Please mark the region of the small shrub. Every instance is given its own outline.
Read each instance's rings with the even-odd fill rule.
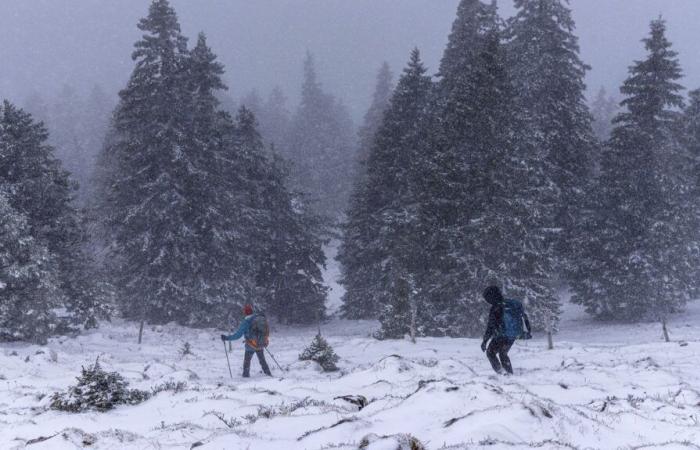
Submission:
[[[397,450],[426,450],[426,447],[415,437],[409,434],[401,434],[390,436],[378,436],[373,434],[364,437],[360,442],[359,447],[360,450],[365,450],[372,444],[379,442],[386,442],[388,449],[389,447],[389,443]]]
[[[163,383],[152,388],[152,396],[162,392],[171,391],[169,392],[179,393],[187,390],[187,383],[183,381],[176,382],[174,381],[168,381]]]
[[[193,355],[190,343],[185,341],[181,349],[180,350],[180,354],[183,358],[188,355]]]
[[[145,391],[128,389],[128,382],[119,374],[115,372],[106,372],[101,367],[98,359],[93,366],[87,369],[83,366],[81,376],[77,378],[78,384],[70,387],[66,393],[53,393],[50,405],[51,409],[77,413],[89,410],[95,410],[103,412],[113,409],[116,405],[125,404],[134,405],[142,402],[150,398],[151,394]]]
[[[339,358],[330,345],[319,333],[309,346],[302,353],[298,358],[302,361],[313,361],[318,363],[322,368],[324,372],[333,372],[338,370],[336,364],[339,360]]]

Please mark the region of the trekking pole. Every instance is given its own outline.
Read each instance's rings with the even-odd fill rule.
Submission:
[[[274,356],[269,350],[266,346],[265,349],[277,366],[282,372],[286,372],[285,371],[280,365],[277,361]]]
[[[228,354],[228,350],[226,346],[226,342],[224,340],[223,342],[225,351],[227,362],[228,368],[230,375],[231,379],[233,379],[230,363],[229,357]]]

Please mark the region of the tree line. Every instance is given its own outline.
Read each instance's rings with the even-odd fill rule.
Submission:
[[[325,316],[326,287],[322,284],[321,271],[326,259],[323,250],[327,225],[312,202],[288,180],[293,167],[262,140],[254,114],[244,106],[233,115],[221,108],[219,97],[226,87],[222,79],[224,70],[201,33],[192,49],[181,32],[176,13],[167,0],[154,0],[138,27],[143,33],[133,52],[135,67],[113,113],[102,149],[97,158],[94,193],[87,211],[78,210],[75,201],[77,187],[57,159],[44,125],[7,101],[0,111],[0,175],[3,187],[0,198],[4,221],[1,236],[2,256],[0,328],[3,338],[42,341],[48,336],[76,325],[91,327],[115,310],[124,317],[146,323],[174,322],[192,326],[229,326],[243,304],[254,303],[287,323],[315,323]],[[88,219],[94,228],[92,240],[85,225]],[[91,258],[97,245],[100,262]]]
[[[242,304],[252,302],[284,322],[305,325],[324,319],[327,290],[321,277],[330,219],[345,211],[339,257],[346,291],[342,314],[348,318],[380,318],[382,338],[406,335],[471,336],[482,330],[486,312],[479,295],[484,286],[499,282],[511,296],[526,299],[535,326],[552,332],[558,327],[562,288],[569,287],[573,300],[597,318],[633,321],[648,318],[664,320],[698,294],[698,157],[700,153],[700,90],[682,97],[681,70],[661,19],[652,22],[644,59],[634,62],[621,92],[625,100],[618,106],[602,91],[589,109],[585,98],[587,65],[581,60],[571,11],[562,0],[516,0],[517,15],[504,21],[493,4],[462,0],[437,75],[431,75],[416,48],[396,83],[387,64],[380,69],[372,102],[357,135],[343,103],[322,88],[312,54],[306,56],[300,106],[289,114],[283,92],[275,88],[264,102],[255,92],[236,103],[226,93],[224,70],[202,33],[191,47],[168,0],[154,0],[138,26],[144,36],[134,44],[134,69],[109,120],[99,120],[110,103],[98,90],[81,106],[65,88],[59,97],[61,107],[47,120],[53,131],[8,101],[0,109],[0,339],[44,341],[49,335],[91,326],[115,313],[144,324],[172,322],[190,326],[229,326]],[[87,161],[82,150],[100,145],[95,163]],[[93,143],[98,134],[105,134],[104,143]]]
[[[682,92],[680,63],[667,38],[664,20],[653,20],[649,37],[645,38],[646,58],[633,63],[621,91],[624,98],[618,111],[603,91],[594,102],[595,119],[585,100],[585,75],[589,68],[581,59],[570,7],[562,0],[515,0],[516,14],[506,21],[499,16],[495,3],[462,0],[436,77],[430,76],[416,49],[385,107],[386,111],[372,140],[365,142],[368,157],[363,176],[355,183],[339,256],[346,291],[343,312],[347,318],[381,318],[380,337],[394,338],[410,334],[441,336],[474,336],[482,330],[486,311],[479,294],[487,284],[499,283],[511,297],[526,299],[537,328],[556,331],[561,306],[560,291],[568,286],[576,302],[598,319],[631,321],[661,318],[678,311],[697,294],[698,266],[698,118],[700,94],[692,92],[687,107]]]

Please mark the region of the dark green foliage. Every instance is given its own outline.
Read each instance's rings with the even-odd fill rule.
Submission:
[[[400,277],[392,280],[393,282],[385,288],[389,289],[387,301],[379,317],[382,327],[375,336],[377,339],[401,339],[410,333],[414,313],[416,313],[417,304],[415,283],[410,280]]]
[[[588,312],[601,319],[638,320],[645,318],[665,318],[668,314],[679,311],[696,294],[700,251],[697,242],[698,218],[693,197],[697,180],[690,170],[690,151],[678,139],[680,116],[679,110],[683,105],[680,64],[665,34],[665,23],[661,20],[652,21],[650,36],[644,40],[648,56],[633,65],[621,91],[625,97],[622,106],[626,109],[615,118],[615,128],[603,154],[597,189],[588,206],[591,213],[585,224],[586,236],[579,246],[580,252],[578,257],[580,274],[575,280],[573,301],[586,307]]]
[[[388,63],[384,62],[377,75],[377,80],[375,89],[370,107],[364,117],[364,121],[358,132],[359,144],[359,152],[358,156],[359,168],[359,172],[356,177],[364,176],[364,170],[372,147],[374,143],[375,136],[383,121],[384,113],[389,106],[393,90],[393,75]]]
[[[314,361],[320,365],[324,372],[333,372],[339,370],[336,365],[339,360],[339,358],[330,345],[329,343],[318,333],[312,342],[299,356],[299,360],[304,361]]]
[[[419,180],[420,146],[423,135],[420,125],[433,83],[420,59],[419,53],[416,49],[396,88],[372,143],[364,177],[358,177],[344,229],[344,237],[338,256],[343,268],[343,283],[346,288],[342,313],[349,318],[376,318],[380,316],[391,321],[394,314],[384,309],[396,299],[393,284],[396,277],[418,276],[422,273],[424,257],[422,242],[419,201]],[[396,316],[401,328],[409,325]]]
[[[53,148],[46,144],[48,135],[43,125],[35,122],[31,116],[6,101],[0,109],[0,182],[4,187],[10,206],[19,214],[25,218],[29,232],[36,243],[46,248],[48,258],[53,261],[58,287],[56,306],[64,306],[69,310],[71,323],[89,328],[96,326],[97,319],[108,317],[107,301],[109,297],[109,289],[100,282],[100,274],[93,269],[94,263],[85,250],[88,238],[81,214],[73,207],[73,197],[76,188],[53,154]]]
[[[556,272],[548,275],[552,278],[565,276],[575,262],[572,243],[576,241],[579,234],[580,205],[584,198],[593,175],[595,159],[598,153],[597,141],[592,128],[592,119],[585,97],[585,75],[589,67],[580,60],[578,38],[574,35],[575,25],[568,2],[564,0],[516,0],[517,14],[507,23],[507,49],[510,61],[509,67],[522,120],[521,130],[526,132],[520,139],[529,143],[533,151],[537,151],[542,162],[545,189],[540,189],[539,202],[552,208],[544,216],[548,222],[544,225],[550,232],[547,238]]]
[[[529,304],[536,326],[549,327],[558,315],[558,305],[550,285],[555,263],[548,253],[547,242],[551,216],[552,187],[549,183],[541,149],[530,138],[518,97],[517,80],[510,73],[512,62],[507,56],[508,47],[502,46],[502,25],[494,6],[474,0],[463,0],[440,68],[435,97],[431,106],[430,141],[425,168],[425,190],[429,196],[424,205],[427,229],[436,231],[429,234],[426,243],[430,251],[428,282],[423,287],[435,312],[434,334],[477,335],[483,331],[487,306],[480,297],[483,287],[496,280],[505,288],[507,295],[525,299]]]
[[[294,323],[313,321],[324,316],[325,289],[321,283],[320,268],[324,261],[316,218],[306,212],[306,205],[286,189],[283,163],[265,149],[253,112],[243,106],[235,117],[221,110],[218,98],[226,87],[221,78],[225,70],[200,34],[194,49],[188,50],[174,11],[166,0],[156,0],[151,6],[148,17],[138,24],[145,34],[133,53],[136,65],[127,87],[120,94],[121,101],[115,114],[113,128],[101,158],[102,181],[100,208],[103,230],[110,246],[109,267],[119,291],[120,307],[125,317],[159,323],[172,321],[191,326],[228,326],[243,304],[254,301]]]
[[[689,92],[689,103],[683,113],[681,121],[681,127],[680,131],[682,143],[694,161],[692,165],[693,172],[696,174],[694,178],[696,189],[700,189],[700,89]],[[697,196],[694,198],[700,198]]]
[[[191,347],[191,344],[188,342],[184,342],[184,343],[179,352],[181,357],[184,357],[189,355],[193,355]]]
[[[58,285],[56,264],[46,248],[38,243],[31,235],[26,219],[11,207],[4,192],[0,192],[0,341],[12,341],[21,340],[42,343],[56,330],[58,319],[52,309],[61,304],[60,292]]]
[[[586,66],[580,60],[570,10],[559,0],[517,1],[518,12],[505,29],[494,5],[474,0],[462,0],[434,86],[421,70],[410,76],[414,60],[399,84],[369,153],[366,178],[355,187],[339,258],[343,266],[343,282],[346,287],[344,314],[352,318],[380,317],[383,337],[402,337],[414,326],[417,334],[462,336],[482,333],[487,308],[479,295],[485,286],[497,280],[511,297],[524,299],[537,328],[555,329],[560,307],[553,290],[560,272],[566,272],[572,257],[569,242],[576,239],[578,214],[574,206],[581,203],[591,177],[597,148],[584,95]]]
[[[158,0],[151,4],[148,17],[140,21],[138,27],[145,35],[136,43],[133,55],[136,65],[126,88],[120,92],[120,103],[114,115],[112,135],[103,152],[102,160],[105,171],[101,212],[111,248],[110,269],[119,288],[120,308],[126,317],[164,322],[176,320],[184,324],[188,319],[187,308],[198,299],[188,287],[197,284],[201,258],[192,258],[193,248],[197,248],[198,215],[194,214],[196,205],[188,194],[189,189],[200,189],[195,155],[189,151],[185,130],[188,125],[184,109],[194,106],[186,69],[189,55],[175,13],[166,0]]]
[[[75,413],[91,410],[102,412],[109,411],[119,405],[135,405],[149,399],[151,394],[145,391],[128,389],[128,382],[118,373],[104,371],[97,360],[93,366],[88,368],[82,367],[81,376],[77,378],[77,384],[71,387],[64,393],[53,393],[50,405],[51,409]]]

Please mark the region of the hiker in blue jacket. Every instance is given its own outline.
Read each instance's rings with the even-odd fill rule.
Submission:
[[[514,374],[508,353],[517,338],[531,339],[531,328],[529,319],[520,302],[516,300],[506,300],[498,286],[490,286],[483,293],[484,298],[491,306],[488,321],[481,348],[486,354],[494,370],[500,374],[504,369],[507,374]],[[523,322],[526,326],[523,331]]]
[[[269,329],[263,315],[254,314],[252,305],[245,305],[243,311],[245,316],[238,328],[232,335],[221,335],[221,341],[234,341],[243,337],[245,340],[245,349],[243,369],[243,378],[250,378],[250,367],[253,354],[257,355],[259,362],[264,373],[269,376],[272,376],[271,372],[265,358],[264,350],[268,343],[269,333]]]

